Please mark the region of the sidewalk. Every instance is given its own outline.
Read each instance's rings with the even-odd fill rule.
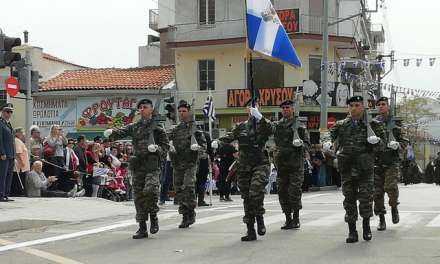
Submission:
[[[87,221],[100,218],[119,216],[134,216],[135,210],[132,201],[128,202],[118,203],[103,199],[86,197],[76,198],[39,198],[13,197],[14,202],[0,203],[0,234],[14,231],[39,227],[66,222]]]

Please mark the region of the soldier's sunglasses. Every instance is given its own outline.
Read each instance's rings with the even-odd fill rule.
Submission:
[[[387,103],[378,103],[377,106],[387,106]]]

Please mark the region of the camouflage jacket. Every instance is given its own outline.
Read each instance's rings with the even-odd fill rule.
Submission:
[[[252,118],[248,120],[237,125],[233,130],[223,137],[219,139],[222,142],[227,143],[231,143],[236,140],[238,141],[239,145],[239,162],[244,162],[253,164],[258,163],[269,164],[268,155],[264,151],[265,145],[267,141],[273,132],[271,122],[264,118],[256,123],[256,131],[254,131]]]
[[[380,142],[374,145],[368,143],[367,138],[367,126],[364,120],[358,120],[357,122],[350,117],[348,117],[343,120],[337,121],[334,127],[330,131],[331,140],[335,145],[336,151],[339,155],[343,155],[348,156],[355,154],[368,153],[372,155],[384,149],[386,144],[385,137],[385,129],[382,123],[375,120],[373,120],[370,124],[377,137],[381,138]]]
[[[385,129],[385,141],[387,145],[390,141],[390,135],[392,132],[396,141],[400,143],[401,149],[396,150],[386,147],[381,151],[377,155],[376,163],[381,164],[389,164],[399,162],[400,160],[399,152],[405,148],[409,141],[405,138],[405,134],[402,128],[400,123],[396,122],[394,126],[392,127],[391,119],[389,117],[387,118],[379,114],[374,120],[383,124]]]
[[[299,126],[298,129],[299,138],[304,141],[304,145],[300,147],[296,147],[292,144],[294,133],[293,129],[294,123],[294,119],[289,119],[283,118],[277,122],[273,126],[274,138],[276,150],[281,153],[288,152],[294,152],[295,154],[299,154],[304,155],[304,151],[308,149],[310,145],[310,141],[309,134],[307,130],[304,126]]]
[[[110,140],[115,140],[122,139],[127,137],[131,137],[134,151],[134,156],[135,154],[138,158],[147,157],[156,157],[164,160],[169,149],[169,142],[165,131],[162,126],[152,119],[142,119],[137,122],[130,124],[122,128],[118,129],[113,129],[113,132],[110,137]],[[158,151],[153,153],[148,151],[148,145],[153,144],[158,145]]]
[[[183,167],[194,166],[197,162],[199,158],[205,154],[207,149],[207,145],[205,137],[203,131],[198,130],[197,128],[193,128],[194,122],[190,121],[191,122],[181,122],[169,132],[169,139],[173,141],[173,145],[177,151],[174,153],[170,153],[170,157],[173,163],[173,166],[179,166]],[[193,133],[197,144],[202,147],[199,151],[195,151],[191,150],[191,140]]]

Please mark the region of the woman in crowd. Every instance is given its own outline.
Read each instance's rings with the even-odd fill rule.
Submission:
[[[43,146],[44,158],[51,164],[45,164],[45,172],[49,175],[54,175],[58,177],[62,177],[64,172],[64,147],[67,143],[67,139],[63,134],[63,132],[59,125],[53,125],[50,130],[50,135],[45,139],[43,143],[44,147]]]

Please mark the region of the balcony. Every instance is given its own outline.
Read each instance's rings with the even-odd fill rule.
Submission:
[[[158,31],[159,12],[159,10],[157,9],[150,9],[149,12],[149,28],[155,31]]]
[[[300,26],[299,33],[316,34],[323,35],[323,17],[319,16],[314,16],[302,14],[299,22]],[[357,26],[353,20],[347,20],[331,26],[330,26],[328,30],[330,35],[335,36],[356,38],[360,37],[358,33]],[[331,23],[335,22],[341,19],[341,18],[330,17],[328,21]]]

